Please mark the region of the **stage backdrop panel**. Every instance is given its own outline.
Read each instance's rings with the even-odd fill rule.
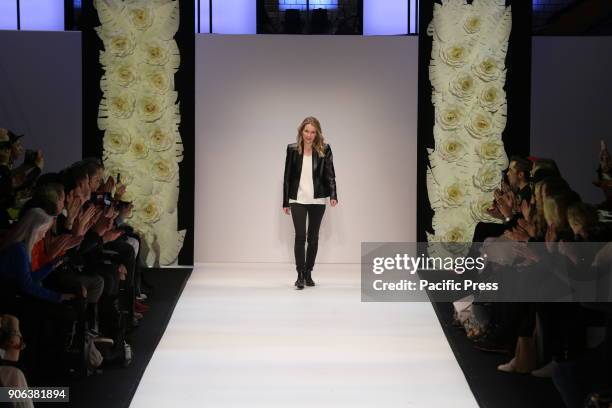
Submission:
[[[533,44],[531,139],[531,153],[535,156],[552,158],[556,160],[562,173],[573,189],[579,193],[584,201],[595,203],[603,201],[603,193],[590,182],[596,178],[596,170],[598,163],[600,139],[604,139],[612,149],[612,134],[610,122],[610,108],[612,104],[612,58],[612,37],[534,37]]]
[[[4,31],[0,31],[0,110],[0,127],[5,127],[26,135],[22,142],[26,148],[42,150],[45,158],[45,171],[57,171],[82,158],[82,115],[81,32]]]
[[[293,262],[293,243],[294,233],[291,217],[282,212],[282,188],[286,146],[296,140],[297,127],[305,116],[316,116],[321,121],[325,138],[333,149],[338,189],[339,206],[327,206],[320,232],[318,262],[335,263],[359,263],[361,241],[414,241],[416,228],[416,188],[418,39],[414,37],[306,36],[220,36],[198,35],[196,39],[196,150],[195,203],[195,262]]]

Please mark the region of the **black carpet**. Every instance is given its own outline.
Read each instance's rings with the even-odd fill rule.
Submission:
[[[502,355],[483,352],[474,348],[471,341],[467,338],[464,331],[452,325],[452,303],[447,303],[438,302],[432,303],[445,334],[459,364],[480,407],[485,408],[513,408],[517,407],[526,408],[566,408],[554,386],[551,379],[539,378],[526,374],[505,373],[497,370],[498,365],[509,361],[510,357]]]
[[[45,407],[60,407],[115,408],[128,407],[147,366],[166,328],[175,306],[192,271],[186,268],[165,268],[163,269],[146,269],[144,273],[146,280],[154,286],[146,304],[150,306],[150,310],[144,314],[144,319],[140,320],[140,325],[129,334],[131,341],[133,353],[133,359],[131,365],[126,367],[117,366],[104,368],[101,374],[61,384],[70,387],[70,403],[57,404],[45,403]]]

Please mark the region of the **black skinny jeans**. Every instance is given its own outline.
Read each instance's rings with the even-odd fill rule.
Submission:
[[[290,205],[292,218],[295,230],[295,238],[294,251],[297,271],[311,271],[313,269],[318,248],[318,236],[321,223],[325,210],[326,205],[320,204],[311,204],[291,203]],[[306,232],[306,221],[308,217],[308,229]],[[308,247],[305,252],[305,245],[308,241]]]

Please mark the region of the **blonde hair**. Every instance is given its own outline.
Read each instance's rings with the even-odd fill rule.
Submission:
[[[568,221],[572,220],[571,221],[576,224],[580,225],[586,229],[590,229],[598,224],[598,216],[596,208],[589,204],[581,202],[577,202],[569,206],[567,212]]]
[[[303,155],[303,138],[302,133],[306,125],[311,125],[315,128],[316,132],[315,138],[313,142],[313,148],[321,158],[325,155],[325,142],[322,131],[320,123],[317,118],[313,117],[306,117],[302,122],[298,128],[297,137],[297,142],[298,152]]]
[[[564,194],[562,195],[550,196],[546,196],[543,201],[544,201],[543,211],[545,220],[548,225],[553,225],[558,229],[556,230],[566,229],[568,226],[567,210],[569,205],[569,196]]]
[[[0,249],[3,249],[16,242],[23,242],[26,247],[28,258],[31,259],[31,255],[32,249],[37,242],[37,234],[41,229],[50,227],[56,218],[49,215],[41,208],[32,208],[27,210],[17,223],[13,224],[8,232],[2,237],[2,244],[0,244]]]

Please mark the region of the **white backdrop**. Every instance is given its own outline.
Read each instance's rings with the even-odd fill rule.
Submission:
[[[196,35],[196,157],[195,202],[195,262],[293,262],[293,232],[291,218],[282,212],[282,183],[286,145],[296,140],[297,127],[303,118],[311,115],[320,118],[326,140],[333,149],[337,181],[339,205],[334,208],[328,205],[321,225],[317,263],[359,263],[361,241],[414,241],[416,229],[416,188],[418,41],[417,37],[307,36],[244,36]]]

